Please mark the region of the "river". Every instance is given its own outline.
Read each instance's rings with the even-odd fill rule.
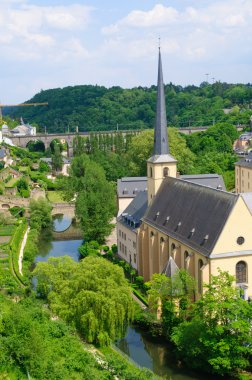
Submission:
[[[156,339],[150,336],[141,330],[133,326],[129,326],[125,337],[116,343],[116,346],[133,360],[139,366],[148,368],[158,375],[165,376],[171,380],[206,380],[206,376],[200,376],[188,375],[188,371],[186,372],[176,367],[170,351],[167,344],[159,339]],[[76,261],[80,260],[79,259],[78,247],[82,244],[82,239],[72,240],[53,241],[51,235],[49,233],[42,235],[39,244],[39,253],[35,261],[37,262],[46,261],[51,257],[58,257],[68,255]],[[54,230],[58,232],[63,231],[71,224],[67,218],[61,216],[57,216],[54,220]]]

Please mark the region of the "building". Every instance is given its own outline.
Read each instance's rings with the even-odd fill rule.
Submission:
[[[117,180],[117,194],[118,212],[118,216],[120,216],[122,212],[123,212],[136,196],[139,192],[147,190],[147,177],[124,177],[122,178]]]
[[[136,247],[136,259],[138,272],[146,281],[150,279],[153,273],[169,273],[168,268],[175,267],[186,269],[197,281],[198,296],[202,293],[203,282],[209,283],[211,275],[218,275],[218,268],[227,271],[236,278],[236,285],[243,289],[245,299],[252,296],[252,277],[249,273],[252,267],[252,194],[234,194],[224,191],[222,186],[208,186],[212,176],[204,175],[200,184],[198,176],[177,178],[177,162],[171,155],[169,150],[161,56],[159,51],[158,84],[156,118],[153,155],[147,160],[147,195],[148,203],[139,224],[135,225]],[[127,214],[135,215],[139,212],[137,202],[140,193],[132,202],[135,207],[133,214],[130,204],[118,219],[117,227],[119,232],[122,225],[128,230],[121,231],[127,236],[130,227],[134,226]],[[120,235],[117,242],[122,243]],[[123,256],[119,246],[119,255]],[[124,254],[124,258],[128,259]]]
[[[245,156],[247,157],[241,159],[239,162],[235,163],[235,190],[237,193],[252,192],[252,152]]]

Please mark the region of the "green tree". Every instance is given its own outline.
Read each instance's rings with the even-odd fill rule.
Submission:
[[[100,243],[103,243],[105,237],[109,235],[113,227],[110,222],[115,212],[115,195],[113,185],[109,182],[106,179],[104,171],[100,165],[89,159],[88,155],[81,155],[81,156],[74,158],[70,168],[69,177],[64,179],[63,184],[66,199],[71,199],[76,198],[75,209],[76,215],[83,230],[85,240],[96,240]]]
[[[242,299],[239,291],[234,285],[234,278],[227,273],[219,270],[219,276],[212,276],[210,284],[205,286],[206,291],[193,307],[191,320],[183,322],[173,330],[172,339],[177,348],[179,358],[192,368],[197,368],[205,371],[222,375],[234,375],[238,371],[246,368],[249,364],[249,358],[252,352],[251,348],[252,340],[251,332],[252,312],[251,305]]]
[[[107,345],[110,341],[123,336],[127,323],[132,319],[133,313],[133,302],[130,293],[130,289],[124,276],[122,268],[114,265],[103,258],[87,257],[79,263],[74,262],[71,258],[66,256],[62,258],[50,258],[48,263],[39,263],[36,267],[34,274],[37,277],[38,283],[37,289],[38,293],[47,298],[51,308],[54,313],[69,323],[74,324],[87,341],[96,343],[102,345]]]
[[[30,210],[30,222],[31,228],[33,228],[39,230],[42,228],[46,228],[50,227],[52,223],[52,219],[51,212],[52,208],[49,202],[45,199],[41,197],[38,200],[32,199],[29,206]]]
[[[54,147],[53,150],[51,157],[52,161],[52,167],[54,171],[60,171],[62,168],[63,163],[63,159],[61,154],[60,145],[56,142],[54,142],[53,147]]]

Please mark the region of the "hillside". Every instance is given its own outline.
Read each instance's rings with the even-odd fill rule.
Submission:
[[[107,88],[96,85],[81,85],[42,91],[26,102],[48,102],[50,106],[40,107],[28,107],[4,110],[4,114],[8,114],[13,117],[23,117],[25,121],[38,124],[41,132],[47,127],[47,132],[64,132],[69,128],[73,132],[78,125],[80,131],[101,130],[129,129],[150,128],[154,123],[156,98],[156,86],[125,89],[118,87]],[[165,86],[168,124],[178,127],[209,125],[223,121],[231,122],[233,124],[249,124],[249,118],[252,113],[252,84],[230,84],[218,82],[211,84],[205,82],[198,86],[176,86],[171,83]],[[228,113],[224,113],[222,109],[227,109]]]

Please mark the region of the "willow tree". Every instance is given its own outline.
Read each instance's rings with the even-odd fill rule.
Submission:
[[[97,344],[104,345],[109,344],[110,341],[123,336],[127,325],[133,317],[133,302],[130,293],[130,289],[124,276],[122,268],[115,266],[102,258],[89,257],[77,263],[67,256],[60,258],[53,258],[49,259],[48,263],[38,263],[34,273],[37,278],[38,282],[37,290],[40,295],[48,300],[51,310],[58,316],[62,318],[68,323],[73,324],[88,342],[93,342]]]

